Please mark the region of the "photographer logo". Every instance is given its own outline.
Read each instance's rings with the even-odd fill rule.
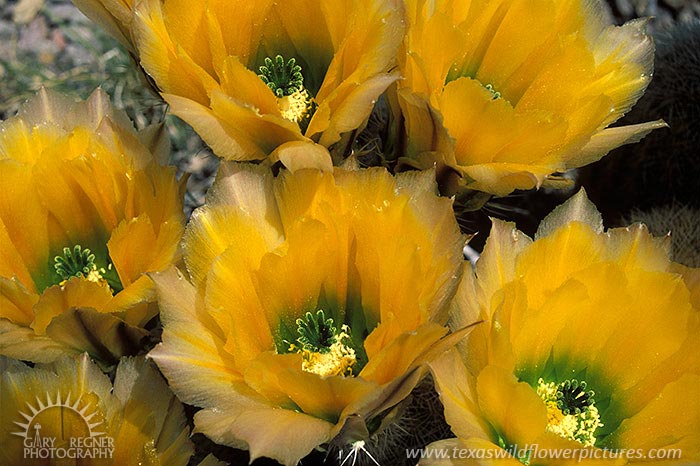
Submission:
[[[45,402],[36,397],[36,405],[27,403],[27,411],[20,411],[19,414],[24,420],[14,422],[21,430],[11,433],[23,439],[23,458],[28,459],[66,458],[73,459],[89,458],[94,459],[111,458],[114,451],[114,439],[106,435],[100,413],[82,395],[73,401],[69,393],[63,400],[59,391],[54,398],[47,392]]]

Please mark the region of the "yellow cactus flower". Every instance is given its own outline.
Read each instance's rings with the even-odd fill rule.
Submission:
[[[184,257],[189,273],[189,281],[175,269],[151,275],[156,283],[164,328],[163,342],[150,352],[181,401],[204,408],[195,415],[195,428],[216,442],[250,450],[251,457],[268,456],[288,465],[295,465],[315,448],[332,441],[340,447],[364,441],[379,428],[384,413],[404,399],[423,375],[426,361],[460,335],[460,331],[447,336],[447,309],[462,273],[464,241],[452,213],[450,199],[436,197],[433,173],[414,172],[394,178],[383,169],[322,171],[307,169],[285,171],[275,178],[264,166],[224,162],[205,206],[194,212],[184,236]]]
[[[0,131],[0,354],[36,362],[50,362],[60,355],[87,352],[105,366],[115,364],[123,354],[135,354],[140,348],[140,340],[148,333],[142,328],[157,312],[153,282],[143,273],[162,270],[180,260],[179,244],[184,222],[180,190],[173,170],[157,163],[168,157],[168,146],[162,132],[151,129],[137,135],[125,114],[112,108],[106,95],[98,90],[85,102],[75,103],[62,96],[43,90],[22,108],[17,116],[1,123]]]
[[[134,0],[71,0],[84,14],[101,25],[109,34],[120,42],[129,52],[132,56],[136,55],[136,50],[132,34],[133,13]]]
[[[596,161],[614,148],[640,139],[651,130],[666,125],[661,121],[622,127],[606,128],[627,112],[643,93],[652,76],[654,47],[650,37],[645,34],[645,20],[636,20],[619,27],[607,24],[600,3],[581,0],[508,0],[486,1],[445,0],[437,1],[407,0],[407,34],[399,66],[404,79],[398,82],[398,99],[405,125],[405,155],[407,163],[421,168],[438,163],[457,173],[461,187],[503,196],[515,190],[539,187],[549,175]]]
[[[481,319],[485,321],[458,347],[431,363],[447,420],[458,438],[433,443],[425,456],[447,449],[479,449],[483,457],[512,459],[509,464],[556,465],[585,463],[618,464],[641,461],[650,464],[696,464],[700,457],[700,303],[691,295],[692,271],[683,276],[668,258],[668,238],[653,238],[641,224],[604,231],[601,216],[582,191],[543,220],[533,242],[511,224],[496,220],[474,273],[467,273],[457,295],[453,323]],[[440,464],[473,464],[452,454],[451,460]],[[437,464],[429,459],[420,464]]]
[[[78,464],[82,465],[151,466],[186,466],[193,453],[183,407],[169,389],[155,367],[143,358],[125,358],[118,365],[113,385],[87,355],[61,358],[50,364],[36,366],[32,368],[18,361],[0,355],[0,404],[3,414],[0,420],[0,463],[16,466]]]
[[[282,144],[297,141],[313,141],[327,147],[339,142],[341,135],[359,128],[368,117],[377,98],[399,75],[388,71],[395,66],[396,52],[403,36],[403,13],[400,0],[358,0],[220,1],[147,0],[135,4],[131,30],[142,66],[152,76],[173,113],[191,125],[220,157],[231,160],[263,160]],[[112,9],[110,0],[81,0],[84,10]]]

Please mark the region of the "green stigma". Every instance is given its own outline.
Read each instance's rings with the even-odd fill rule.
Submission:
[[[493,100],[495,100],[501,98],[501,93],[495,90],[492,84],[486,84],[484,87],[489,91],[490,91],[493,97],[492,101]]]
[[[600,422],[600,416],[595,403],[593,391],[586,391],[587,382],[571,379],[557,384],[553,382],[546,382],[540,377],[536,390],[539,396],[544,401],[547,408],[548,423],[547,430],[567,439],[574,440],[586,446],[593,446],[596,440],[595,431],[604,424]]]
[[[279,98],[290,95],[303,90],[303,77],[301,73],[302,68],[296,64],[295,58],[291,58],[285,63],[284,59],[281,55],[277,55],[274,60],[268,57],[264,59],[265,65],[259,67],[260,74],[258,75],[262,80],[274,93]]]
[[[304,317],[296,320],[298,335],[297,342],[300,344],[302,349],[313,352],[326,353],[330,351],[330,347],[336,342],[337,331],[332,318],[326,318],[325,314],[323,310],[318,310],[315,315],[307,311]]]
[[[324,310],[319,310],[314,314],[306,311],[304,317],[296,320],[299,337],[295,340],[300,346],[298,347],[293,343],[288,350],[302,354],[302,370],[324,377],[333,376],[348,376],[352,374],[357,362],[357,356],[355,350],[348,344],[351,340],[349,333],[351,329],[346,325],[342,325],[339,333],[335,326],[332,318],[326,318]]]
[[[78,277],[87,278],[91,272],[97,269],[94,261],[96,256],[91,253],[90,249],[84,249],[79,245],[75,245],[72,251],[67,247],[63,247],[63,255],[56,256],[54,259],[54,267],[57,273],[63,280],[67,280],[72,277]]]
[[[593,398],[595,394],[593,390],[586,391],[586,381],[579,381],[572,379],[560,383],[557,388],[557,406],[565,415],[574,414],[579,414],[585,410],[590,406],[594,405],[594,400]]]
[[[64,282],[73,277],[83,278],[89,281],[107,283],[114,294],[123,290],[123,286],[116,271],[111,262],[104,268],[98,266],[95,260],[95,256],[89,248],[84,248],[80,245],[74,245],[73,249],[66,247],[63,248],[63,254],[55,256],[54,261],[54,270],[61,280],[58,284],[63,285]]]

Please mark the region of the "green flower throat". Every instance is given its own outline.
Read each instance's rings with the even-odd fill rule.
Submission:
[[[61,285],[71,278],[76,277],[99,283],[106,282],[114,294],[122,290],[123,286],[113,265],[108,258],[106,267],[98,267],[95,254],[92,253],[90,249],[84,248],[80,245],[74,245],[72,249],[67,247],[63,247],[63,254],[55,256],[53,266],[58,277],[57,284]]]

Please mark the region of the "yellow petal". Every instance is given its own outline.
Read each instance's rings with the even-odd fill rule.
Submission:
[[[381,74],[359,84],[351,83],[346,83],[344,87],[336,89],[333,93],[319,103],[319,108],[309,124],[306,134],[309,138],[319,133],[323,133],[319,140],[320,144],[328,147],[341,139],[341,134],[357,128],[367,119],[380,95],[394,82],[400,77],[396,72],[392,74]],[[325,114],[329,115],[328,120],[320,117]],[[326,112],[325,106],[330,107]]]
[[[39,299],[37,295],[31,292],[19,281],[15,278],[10,279],[0,276],[0,318],[6,319],[14,323],[28,327],[34,319],[34,312],[33,307]]]
[[[569,166],[574,167],[579,167],[598,160],[614,148],[627,144],[638,142],[653,130],[667,127],[667,124],[661,120],[657,121],[633,125],[608,128],[592,136],[588,143],[578,151],[577,155],[571,158],[569,162]]]
[[[267,397],[272,400],[285,400],[293,406],[297,407],[302,412],[327,421],[334,424],[338,422],[345,407],[371,393],[379,387],[375,384],[359,378],[338,376],[322,377],[313,373],[302,371],[301,366],[301,356],[297,354],[280,355],[268,352],[262,354],[247,368],[245,376],[250,385],[264,390]]]
[[[603,221],[602,216],[597,210],[594,204],[588,198],[584,189],[582,189],[564,203],[558,206],[541,221],[535,236],[536,240],[550,234],[572,222],[579,222],[587,224],[595,232],[600,234],[603,230]]]
[[[528,237],[515,228],[515,224],[492,218],[492,227],[480,258],[485,260],[477,262],[475,271],[479,281],[479,286],[486,297],[491,295],[517,277],[515,267],[516,259],[532,242]]]
[[[288,410],[261,405],[249,407],[237,407],[232,417],[231,410],[207,409],[195,413],[196,432],[204,432],[216,442],[231,445],[245,446],[249,449],[251,460],[263,456],[272,458],[287,466],[296,466],[302,458],[308,454],[317,446],[329,440],[332,424],[308,415]]]
[[[144,273],[162,268],[173,262],[177,245],[178,231],[173,234],[169,241],[159,244],[150,219],[145,214],[135,218],[123,221],[112,232],[110,239],[107,243],[110,256],[118,273],[123,286],[127,287]],[[162,248],[167,248],[166,252],[158,250]],[[159,263],[154,264],[156,259]]]
[[[31,170],[10,160],[0,160],[0,275],[7,277],[16,276],[29,290],[36,291],[40,284],[46,286],[46,268],[49,260],[47,212],[41,205],[31,180]]]
[[[185,415],[183,407],[177,400],[153,364],[142,358],[122,358],[116,372],[113,392],[122,404],[121,428],[114,440],[115,449],[112,457],[115,463],[126,464],[137,461],[139,454],[144,454],[142,460],[151,461],[155,464],[186,464],[193,451],[185,423]],[[153,448],[157,454],[157,463],[154,459],[149,448]],[[140,451],[139,445],[148,446]]]
[[[243,135],[267,155],[282,143],[297,140],[305,140],[296,124],[283,118],[278,114],[260,114],[258,110],[235,98],[218,91],[211,91],[211,107],[214,115],[223,122],[226,129],[239,135]]]
[[[213,77],[212,56],[209,44],[209,38],[206,32],[208,26],[207,21],[208,6],[207,2],[194,2],[183,0],[173,0],[161,5],[164,22],[163,28],[167,30],[174,44],[178,44],[192,61],[201,67]],[[182,13],[186,11],[186,16]]]
[[[643,224],[629,225],[629,227],[609,230],[611,259],[618,263],[624,268],[633,269],[637,268],[650,271],[666,272],[669,268],[670,246],[670,237],[654,238]]]
[[[104,28],[109,34],[120,42],[131,53],[135,52],[134,46],[131,40],[131,35],[129,30],[132,2],[131,0],[76,0],[75,4],[86,16],[94,21]]]
[[[363,309],[367,315],[380,310],[379,319],[387,322],[400,316],[390,327],[388,323],[382,331],[383,337],[376,336],[379,347],[392,338],[407,330],[416,328],[430,318],[439,319],[446,304],[445,297],[454,294],[461,272],[462,260],[454,255],[441,255],[437,251],[461,249],[464,239],[454,227],[454,223],[443,214],[450,209],[446,200],[438,200],[431,194],[414,190],[419,183],[408,182],[405,190],[400,190],[397,194],[389,194],[395,189],[393,180],[383,170],[372,170],[364,177],[347,176],[342,178],[342,184],[347,193],[360,192],[368,193],[355,207],[356,222],[354,228],[357,245],[355,261],[362,285],[361,292]],[[417,217],[413,212],[434,212],[429,222],[423,215]],[[396,231],[411,232],[404,240],[396,237]],[[428,224],[430,229],[437,228],[442,232],[425,230]],[[410,191],[416,197],[408,197]],[[382,221],[367,221],[376,218]],[[435,237],[442,239],[435,243]]]
[[[50,362],[62,356],[79,352],[74,349],[68,348],[44,335],[38,335],[30,328],[24,325],[13,323],[6,319],[0,319],[0,354],[20,360],[29,360],[39,362]]]
[[[525,276],[529,304],[533,307],[539,307],[548,294],[569,279],[573,273],[601,260],[603,244],[602,239],[587,225],[577,222],[572,222],[554,233],[535,242],[525,251],[518,258],[515,269],[518,276]]]
[[[670,271],[681,275],[691,295],[691,303],[693,303],[696,310],[700,312],[700,268],[687,267],[681,264],[673,263],[671,266]]]
[[[237,57],[233,56],[228,56],[223,61],[221,73],[221,88],[227,95],[240,102],[247,102],[249,106],[264,114],[280,115],[280,111],[275,96],[260,78],[241,63]]]
[[[250,67],[254,66],[253,60],[258,60],[256,46],[262,38],[262,26],[271,20],[272,15],[270,10],[272,5],[272,0],[259,0],[254,3],[242,1],[236,2],[234,6],[228,1],[224,0],[208,1],[208,18],[209,22],[208,29],[212,51],[213,66],[216,68],[219,64],[218,59],[222,62],[229,56],[238,57],[245,66]],[[182,27],[188,28],[192,25],[186,22],[187,15],[183,15],[181,22]],[[216,43],[220,43],[224,50],[217,50]],[[220,38],[212,36],[220,34]],[[179,10],[183,12],[187,10]]]
[[[241,397],[235,390],[255,398],[254,392],[241,384],[242,376],[236,369],[235,358],[223,350],[225,340],[216,323],[202,311],[197,299],[195,290],[175,268],[151,275],[156,284],[161,310],[161,318],[167,329],[163,335],[163,342],[149,353],[149,357],[157,362],[158,366],[168,379],[171,387],[183,402],[199,406],[217,406]]]
[[[74,308],[54,318],[46,329],[46,335],[55,341],[60,343],[76,353],[86,352],[99,363],[102,367],[107,368],[117,363],[121,356],[138,354],[142,347],[142,341],[148,334],[144,329],[131,326],[110,314],[103,314],[89,308]]]
[[[481,415],[476,394],[476,378],[470,377],[467,369],[461,360],[459,354],[454,349],[447,352],[442,356],[431,362],[430,366],[441,401],[445,409],[444,413],[453,433],[460,438],[465,439],[473,437],[488,438],[490,431],[490,427]]]
[[[547,424],[547,415],[545,405],[532,387],[523,382],[518,382],[513,375],[490,365],[479,374],[477,382],[477,389],[478,403],[485,419],[492,425],[495,430],[509,442],[526,444],[531,443],[544,431]]]
[[[156,295],[154,286],[149,276],[143,275],[125,289],[115,295],[104,307],[104,312],[117,313],[127,324],[141,327],[145,327],[152,318],[158,313],[158,309],[155,300]]]
[[[696,440],[700,434],[700,376],[688,374],[669,384],[637,414],[621,423],[618,429],[605,439],[603,445],[625,446],[627,448],[637,448],[647,452],[653,449],[669,449],[669,454],[675,449],[679,449],[681,453],[680,461],[687,462],[700,460],[700,450]],[[669,461],[669,464],[677,464],[678,457],[675,461]]]
[[[167,93],[176,93],[201,104],[208,104],[208,90],[214,85],[213,78],[206,79],[206,72],[191,60],[186,58],[186,52],[181,49],[181,45],[172,41],[169,31],[166,26],[164,12],[160,2],[150,0],[139,3],[136,8],[134,26],[134,33],[141,62],[146,70],[155,80],[160,88]]]
[[[207,205],[194,212],[188,229],[184,236],[184,245],[185,261],[195,284],[199,285],[209,272],[212,262],[229,247],[234,247],[245,256],[244,263],[248,265],[257,265],[265,254],[276,246],[279,241],[279,232],[272,226],[266,223],[265,218],[260,218],[259,213],[254,210],[248,211],[244,205],[237,209],[227,206]],[[248,238],[245,245],[235,240],[241,237]],[[264,196],[259,202],[264,202]]]
[[[252,246],[251,242],[244,244],[234,243],[213,262],[208,276],[205,303],[210,314],[226,336],[225,350],[231,354],[235,354],[237,366],[241,372],[251,360],[255,359],[260,353],[274,348],[273,333],[277,331],[277,319],[270,321],[260,317],[265,316],[264,298],[258,295],[256,278],[249,270],[259,264],[261,256],[252,257],[243,250]],[[259,262],[251,264],[251,259]]]
[[[342,254],[336,253],[337,243],[332,232],[319,222],[313,220],[300,223],[286,230],[286,243],[280,248],[264,256],[253,278],[255,282],[259,298],[265,310],[265,315],[272,328],[278,329],[281,320],[294,328],[296,319],[302,316],[304,310],[316,310],[325,282],[334,280],[333,271],[338,270],[343,262]],[[280,280],[279,277],[296,277],[295,281]]]
[[[44,334],[47,327],[53,319],[72,308],[83,307],[103,310],[112,297],[111,293],[107,284],[93,282],[73,277],[61,286],[55,285],[47,289],[41,296],[35,307],[35,318],[32,327],[37,334]]]
[[[290,172],[294,172],[298,170],[307,168],[330,172],[334,169],[330,154],[323,146],[313,143],[301,141],[296,141],[283,144],[273,151],[269,158],[273,161],[280,160]]]
[[[394,338],[389,342],[382,341],[381,336],[385,335],[384,327],[387,323],[383,322],[365,339],[365,348],[370,359],[360,374],[363,378],[380,384],[384,384],[406,372],[415,362],[418,357],[425,352],[447,333],[447,328],[437,324],[427,324],[410,333],[404,333]]]
[[[490,164],[482,164],[466,167],[461,170],[474,181],[468,181],[466,186],[474,190],[489,192],[499,196],[504,196],[516,189],[521,189],[526,190],[539,187],[543,184],[546,174],[557,169],[551,166],[549,167],[542,167],[526,166],[518,164],[500,163],[494,163]]]
[[[610,339],[601,351],[614,351],[608,361],[599,356],[594,359],[605,368],[609,380],[617,382],[618,390],[625,389],[643,375],[650,373],[668,357],[678,351],[689,332],[687,316],[692,312],[687,290],[681,280],[666,273],[641,273],[635,274],[628,274],[630,294],[635,294],[627,298],[629,309],[641,314],[631,321],[626,320],[620,323],[618,329],[614,332],[615,338]],[[669,316],[668,303],[675,303],[674,313]],[[629,347],[635,347],[634,351],[629,351]]]
[[[433,109],[429,103],[428,99],[414,95],[406,89],[398,89],[398,100],[407,130],[412,136],[407,142],[406,155],[415,158],[421,153],[438,150],[439,141],[445,141],[444,145],[448,147],[452,144],[447,130],[443,124],[443,119],[439,112]],[[451,156],[446,162],[453,162],[454,155],[451,150],[446,150],[443,156],[447,158]],[[428,166],[433,167],[432,163]]]

